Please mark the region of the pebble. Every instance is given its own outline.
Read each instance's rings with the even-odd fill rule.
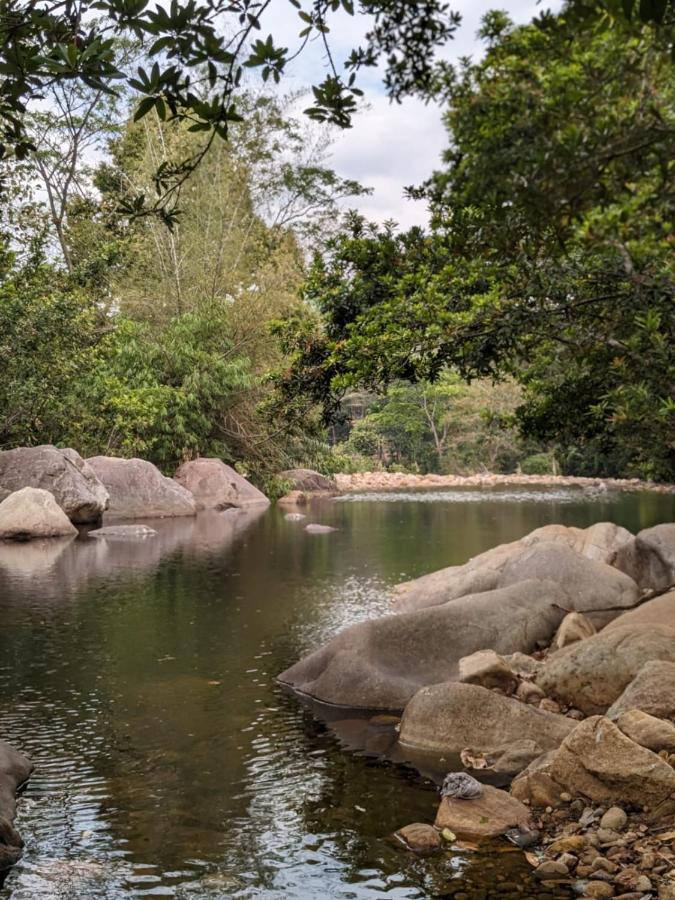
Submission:
[[[619,833],[611,829],[600,827],[597,832],[597,837],[601,844],[613,844],[622,838]]]
[[[636,891],[644,892],[649,892],[653,890],[652,881],[646,876],[642,874],[637,880],[635,884]]]
[[[539,865],[534,871],[535,878],[542,880],[556,879],[569,874],[569,868],[563,863],[551,860],[547,860]]]
[[[560,795],[560,800],[564,803],[570,803],[572,799],[571,795],[570,794],[566,792],[562,792]]]
[[[619,866],[615,863],[614,863],[598,855],[592,864],[592,868],[595,870],[602,870],[607,873],[614,874],[619,871]]]
[[[546,697],[539,702],[539,709],[550,712],[559,714],[561,712],[561,708],[559,704],[555,701]]]
[[[614,888],[610,885],[601,881],[593,881],[586,885],[583,897],[605,898],[614,897]]]
[[[610,808],[605,812],[600,821],[600,828],[608,830],[618,832],[624,828],[627,822],[628,817],[624,810],[616,806]]]

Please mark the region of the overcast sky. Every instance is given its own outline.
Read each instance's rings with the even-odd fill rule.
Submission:
[[[410,99],[401,104],[391,104],[384,94],[381,82],[375,72],[362,74],[360,84],[365,90],[367,107],[356,118],[352,129],[339,133],[333,149],[331,164],[341,176],[353,178],[374,189],[374,193],[353,203],[369,218],[379,221],[394,219],[404,227],[427,222],[425,204],[406,200],[403,192],[406,185],[418,183],[425,179],[437,165],[446,141],[440,108]],[[482,45],[475,37],[480,21],[486,11],[497,8],[505,10],[515,22],[526,22],[545,9],[558,9],[561,0],[509,0],[505,2],[481,0],[455,0],[451,7],[462,14],[463,21],[444,56],[452,59],[467,55],[476,56],[482,52]],[[344,60],[350,49],[360,43],[368,22],[342,14],[331,23],[330,41],[335,61]],[[314,42],[293,65],[291,81],[296,88],[307,87],[325,76],[326,64],[320,43]],[[278,4],[268,19],[276,37],[291,48],[297,45],[296,36],[301,27],[290,11],[290,4]]]

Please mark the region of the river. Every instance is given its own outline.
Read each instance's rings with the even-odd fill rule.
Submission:
[[[583,526],[607,519],[635,530],[675,518],[674,495],[592,493],[576,490],[502,490],[368,495],[316,502],[307,520],[335,525],[337,532],[311,536],[276,507],[259,513],[204,513],[196,518],[157,522],[158,536],[128,543],[89,539],[0,546],[0,736],[30,754],[37,769],[20,802],[17,824],[27,843],[24,857],[0,889],[1,900],[99,900],[138,897],[212,898],[355,898],[468,898],[569,896],[561,890],[534,888],[521,854],[448,853],[424,860],[405,852],[389,837],[395,829],[414,821],[432,821],[437,803],[436,787],[409,767],[344,748],[335,732],[275,685],[275,675],[345,625],[386,611],[390,585],[456,562],[550,522]]]

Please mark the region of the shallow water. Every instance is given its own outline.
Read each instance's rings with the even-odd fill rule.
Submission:
[[[607,518],[634,530],[675,518],[675,498],[664,494],[590,495],[580,491],[507,491],[355,497],[316,504],[308,520],[336,525],[337,533],[310,536],[276,509],[257,514],[223,513],[155,523],[159,536],[133,542],[82,540],[0,547],[0,735],[32,755],[37,769],[19,805],[18,825],[27,843],[25,855],[0,890],[3,900],[157,897],[198,898],[411,898],[464,896],[468,898],[568,896],[562,888],[536,889],[528,880],[529,868],[518,853],[483,856],[470,852],[420,860],[401,849],[388,835],[410,821],[433,821],[437,799],[435,786],[411,769],[345,749],[334,732],[274,684],[275,675],[345,625],[385,610],[391,584],[457,562],[551,521],[584,526]]]

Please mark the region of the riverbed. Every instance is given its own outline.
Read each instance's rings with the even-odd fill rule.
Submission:
[[[3,900],[157,897],[196,898],[447,898],[564,897],[564,889],[533,887],[526,862],[518,853],[482,855],[469,851],[425,859],[408,854],[389,835],[411,821],[434,821],[437,787],[410,767],[345,747],[336,732],[276,685],[275,675],[347,624],[387,611],[390,586],[442,566],[461,563],[477,553],[551,522],[582,526],[609,519],[634,531],[675,518],[675,495],[506,487],[488,491],[436,491],[354,495],[313,502],[304,521],[288,521],[279,507],[259,512],[202,513],[195,519],[150,522],[159,535],[132,542],[88,539],[0,546],[0,736],[31,755],[37,769],[19,805],[18,826],[26,842],[25,856],[0,889]],[[333,525],[334,533],[311,535],[302,530],[306,520]]]

